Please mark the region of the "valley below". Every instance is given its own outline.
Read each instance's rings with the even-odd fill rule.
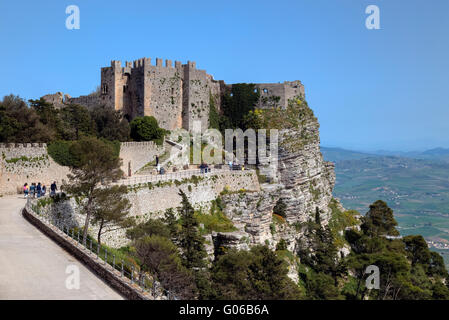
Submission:
[[[421,157],[418,153],[405,156],[401,155],[390,155],[368,154],[334,148],[322,148],[323,155],[326,160],[335,162],[336,182],[334,193],[346,209],[354,209],[365,215],[370,204],[379,199],[385,200],[393,210],[398,224],[398,229],[403,236],[421,234],[426,240],[430,248],[442,254],[447,267],[449,263],[449,162],[440,154],[434,157],[428,155],[432,152],[424,152]]]

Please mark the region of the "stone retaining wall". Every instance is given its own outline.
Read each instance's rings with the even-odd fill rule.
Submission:
[[[24,183],[30,184],[34,182],[44,184],[48,191],[52,182],[56,181],[58,187],[68,180],[69,168],[58,164],[47,154],[47,145],[44,143],[23,143],[17,144],[13,143],[7,144],[0,143],[0,194],[15,194],[22,191]],[[122,142],[120,150],[120,156],[123,161],[122,169],[125,175],[132,174],[141,168],[146,164],[154,160],[156,155],[160,155],[165,151],[165,147],[156,145],[154,142]]]
[[[151,218],[162,218],[165,210],[169,208],[175,209],[181,205],[181,197],[178,190],[185,192],[191,204],[197,209],[209,210],[211,201],[216,199],[225,188],[232,192],[238,191],[242,189],[253,191],[260,191],[260,186],[255,171],[235,171],[221,172],[216,174],[212,173],[199,176],[196,184],[190,179],[182,180],[177,184],[173,181],[163,181],[160,185],[153,183],[150,189],[148,185],[139,185],[131,187],[128,195],[131,205],[130,215],[137,217],[139,222],[145,221]],[[85,215],[81,214],[75,200],[71,199],[68,201],[62,201],[48,205],[39,209],[54,219],[58,219],[70,227],[79,227],[84,225]],[[127,245],[130,240],[126,236],[124,228],[102,234],[102,242],[111,247],[118,248]],[[89,232],[95,239],[98,232],[98,227],[94,225],[89,226]]]
[[[14,194],[18,192],[22,192],[22,187],[26,181],[28,184],[41,182],[41,184],[46,185],[48,192],[51,183],[56,180],[58,187],[66,180],[70,168],[61,166],[52,160],[47,152],[47,148],[46,144],[29,143],[27,144],[0,144],[0,194]]]
[[[222,191],[226,188],[231,192],[243,189],[251,191],[259,191],[260,187],[256,173],[252,170],[245,171],[222,171],[216,174],[213,172],[197,176],[199,180],[195,185],[192,179],[180,180],[181,184],[162,182],[161,187],[157,187],[157,183],[153,183],[154,188],[144,187],[138,188],[129,192],[129,199],[133,206],[131,210],[133,216],[149,213],[160,214],[156,217],[160,217],[166,209],[179,207],[181,203],[181,197],[179,194],[179,189],[185,192],[191,204],[197,209],[203,208],[208,209],[211,201],[216,199]]]

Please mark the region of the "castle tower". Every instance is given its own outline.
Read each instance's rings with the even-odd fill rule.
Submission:
[[[154,116],[157,120],[160,127],[170,130],[182,128],[192,131],[194,121],[200,121],[202,130],[209,129],[209,114],[211,97],[214,101],[216,108],[220,109],[221,97],[228,86],[222,81],[217,81],[204,70],[197,69],[194,61],[188,61],[185,65],[176,60],[173,66],[172,61],[159,58],[155,58],[155,65],[151,65],[151,58],[143,58],[130,62],[126,62],[123,68],[120,61],[111,61],[111,66],[101,69],[100,103],[113,109],[122,111],[129,121],[138,116]],[[256,84],[261,97],[257,107],[261,108],[280,107],[287,107],[289,99],[299,96],[304,96],[304,87],[299,80],[281,83],[272,83]]]

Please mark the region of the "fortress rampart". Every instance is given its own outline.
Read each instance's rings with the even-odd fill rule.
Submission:
[[[24,183],[40,182],[48,187],[55,180],[59,187],[64,181],[68,181],[69,168],[58,164],[48,155],[46,143],[0,143],[0,194],[14,194],[21,191]],[[157,145],[153,142],[123,142],[120,148],[120,158],[123,160],[122,169],[125,175],[133,174],[148,163],[154,160],[156,155],[160,155],[164,152],[165,148]]]
[[[164,60],[160,58],[156,58],[153,65],[151,58],[142,58],[132,61],[125,61],[124,65],[119,60],[112,60],[110,66],[101,68],[101,82],[99,91],[86,96],[75,98],[59,93],[42,97],[58,107],[71,103],[83,105],[89,108],[99,105],[104,105],[112,109],[121,111],[130,120],[138,116],[154,116],[161,127],[170,130],[181,128],[192,130],[194,120],[200,121],[203,131],[209,127],[210,100],[214,99],[215,107],[220,110],[222,97],[232,86],[221,80],[216,80],[204,70],[198,69],[195,61],[188,61],[184,65],[181,61]],[[288,104],[289,99],[298,96],[304,96],[304,87],[300,81],[288,81],[281,83],[269,83],[255,84],[260,92],[260,99],[257,107],[262,108],[280,107],[285,108]]]

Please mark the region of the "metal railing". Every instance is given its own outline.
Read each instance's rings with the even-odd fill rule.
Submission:
[[[166,181],[187,178],[189,178],[195,175],[206,175],[223,172],[229,170],[210,168],[208,168],[207,171],[203,169],[186,170],[182,170],[174,172],[170,172],[162,174],[146,175],[137,175],[126,179],[122,179],[112,184],[119,185],[131,185],[142,184],[152,182]]]
[[[86,250],[88,250],[90,255],[94,259],[102,260],[106,267],[109,268],[118,275],[132,285],[137,285],[143,292],[150,293],[152,297],[161,296],[158,292],[162,291],[165,296],[170,300],[177,300],[177,298],[167,290],[164,290],[160,285],[158,281],[149,278],[144,272],[136,269],[135,265],[128,263],[122,259],[118,260],[115,254],[111,250],[104,246],[100,245],[89,236],[86,240],[86,245],[83,244],[82,229],[68,226],[69,225],[49,215],[48,212],[41,210],[41,208],[33,204],[29,197],[26,204],[26,210],[34,213],[36,217],[44,223],[55,227],[60,230],[67,240],[74,242],[76,247],[80,246]]]

